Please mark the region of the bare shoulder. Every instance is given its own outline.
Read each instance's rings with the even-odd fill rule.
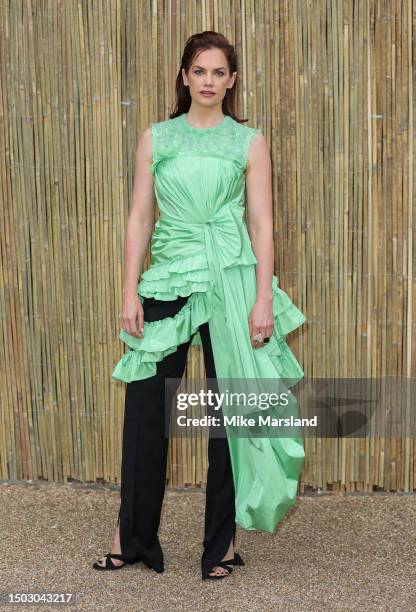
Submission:
[[[270,155],[268,143],[264,135],[260,130],[256,130],[250,142],[247,160],[247,173],[252,168],[263,165],[268,163],[270,159]]]
[[[268,150],[268,144],[266,139],[264,135],[259,128],[258,130],[256,130],[251,140],[251,147],[253,150],[260,151],[266,149]]]
[[[151,161],[152,155],[152,134],[151,125],[142,131],[139,135],[137,146],[138,149],[143,156]]]
[[[153,127],[149,126],[142,131],[139,136],[139,143],[142,143],[143,145],[147,145],[152,142],[152,128]]]

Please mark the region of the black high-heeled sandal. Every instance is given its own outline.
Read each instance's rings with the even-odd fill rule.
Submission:
[[[224,574],[211,575],[208,573],[201,578],[204,580],[217,580],[222,579],[227,577],[233,572],[233,568],[229,561],[220,561],[215,564],[209,571],[210,572],[215,571],[215,567],[219,566],[226,569],[228,573]]]
[[[219,575],[209,575],[209,573],[205,576],[203,576],[203,580],[210,579],[221,579],[226,577],[230,575],[233,570],[233,566],[245,566],[244,562],[239,554],[240,553],[235,553],[233,559],[229,560],[221,561],[215,564],[211,570],[209,570],[210,572],[214,571],[214,567],[218,566],[223,567],[227,569],[228,573]]]
[[[235,553],[234,558],[230,560],[226,560],[225,563],[232,565],[239,566],[244,566],[245,564],[240,555],[238,554],[240,553]]]
[[[122,569],[127,563],[124,558],[122,554],[117,554],[109,552],[105,556],[106,562],[104,566],[99,564],[96,560],[92,566],[94,569],[103,570],[115,570]],[[123,565],[116,565],[112,562],[111,558],[117,559],[123,561]]]
[[[222,567],[226,569],[228,573],[226,574],[214,575],[210,575],[209,573],[205,576],[203,576],[203,579],[215,579],[213,580],[225,578],[231,574],[233,570],[233,566],[244,566],[245,564],[241,557],[239,553],[235,553],[233,559],[217,562],[210,571],[210,572],[214,571],[214,567],[218,566]]]

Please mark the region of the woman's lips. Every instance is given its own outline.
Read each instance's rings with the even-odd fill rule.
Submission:
[[[202,91],[201,93],[200,91],[201,95],[208,97],[215,95],[215,92],[206,92]]]

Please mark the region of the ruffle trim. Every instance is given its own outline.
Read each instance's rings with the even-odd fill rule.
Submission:
[[[215,284],[205,255],[199,255],[174,260],[160,264],[152,264],[142,275],[137,287],[137,293],[144,297],[151,297],[161,300],[174,300],[179,296],[183,297],[197,292],[202,293],[213,291]],[[244,250],[239,259],[234,265],[255,265],[257,260],[252,252]]]
[[[174,300],[179,296],[183,297],[195,293],[203,293],[211,291],[214,287],[214,283],[208,266],[206,257],[197,255],[199,256],[190,257],[174,260],[161,264],[151,265],[149,269],[142,273],[141,279],[137,288],[137,293],[142,296],[147,297],[153,297],[160,300]]]
[[[192,345],[200,345],[199,326],[208,321],[212,315],[212,295],[211,291],[191,293],[187,302],[176,315],[152,322],[144,322],[144,338],[133,337],[122,329],[118,337],[130,347],[117,364],[112,374],[113,379],[129,382],[148,378],[156,374],[156,364],[168,355],[176,351],[179,345],[187,341],[196,332]],[[304,373],[301,366],[286,342],[286,336],[305,322],[307,317],[293,304],[290,298],[278,285],[278,278],[273,276],[272,284],[273,302],[273,313],[275,321],[274,330],[269,342],[259,349],[252,349],[266,354],[278,371],[279,377],[288,381],[288,387],[292,386],[303,377]],[[172,262],[168,267],[180,264]]]
[[[209,320],[212,316],[211,297],[210,293],[193,293],[189,298],[187,302],[176,315],[152,322],[144,322],[144,330],[143,339],[132,336],[122,329],[118,337],[130,347],[117,364],[112,374],[113,379],[129,382],[148,378],[156,374],[156,364],[168,355],[176,351],[179,345],[185,342],[198,330],[199,326]]]
[[[304,372],[300,364],[288,345],[286,339],[287,335],[302,325],[306,320],[305,315],[293,303],[291,299],[278,285],[278,280],[277,276],[273,276],[272,283],[273,305],[273,313],[275,321],[274,330],[269,342],[259,349],[255,349],[261,351],[268,355],[272,362],[279,372],[279,377],[287,381],[287,386],[290,387],[303,378]]]

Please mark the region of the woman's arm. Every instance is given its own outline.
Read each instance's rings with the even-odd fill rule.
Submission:
[[[127,224],[125,240],[124,255],[123,309],[121,315],[121,323],[126,332],[132,335],[140,337],[143,330],[143,311],[141,302],[137,295],[137,283],[142,271],[143,263],[147,253],[153,229],[155,217],[154,179],[150,169],[152,162],[152,137],[150,128],[146,128],[138,140],[133,191],[132,196],[132,204]],[[137,319],[138,325],[138,333],[135,324]]]
[[[263,337],[270,337],[273,331],[274,323],[272,308],[272,279],[274,267],[273,217],[272,208],[272,186],[271,182],[272,174],[271,159],[267,142],[263,134],[258,134],[251,141],[246,172],[247,224],[253,250],[257,260],[256,271],[257,293],[256,303],[250,315],[249,324],[251,337],[259,333]]]

